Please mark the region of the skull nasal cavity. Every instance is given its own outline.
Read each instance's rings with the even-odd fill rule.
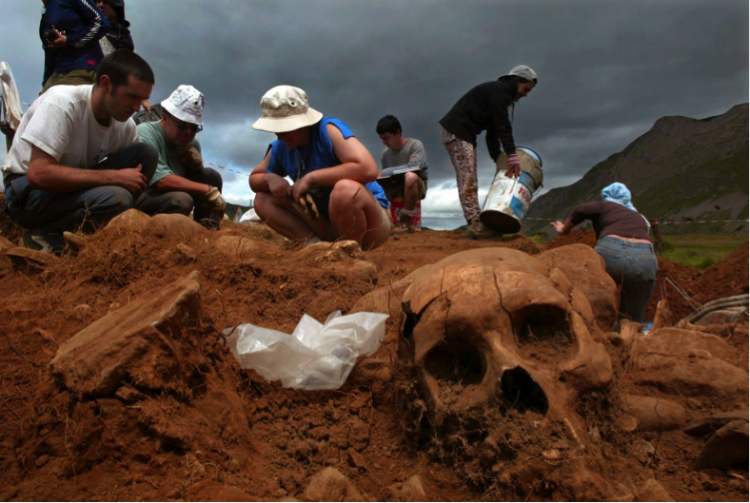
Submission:
[[[425,370],[434,378],[439,381],[464,385],[478,384],[482,381],[486,372],[486,364],[485,359],[479,349],[467,341],[456,339],[450,339],[434,347],[425,358],[424,363]]]
[[[545,415],[549,407],[548,401],[544,392],[540,386],[534,381],[527,371],[520,367],[516,367],[503,373],[501,381],[501,386],[504,409],[514,409],[522,412],[529,411],[535,412]]]

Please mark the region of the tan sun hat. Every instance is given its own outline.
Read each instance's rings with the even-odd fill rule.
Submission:
[[[205,100],[203,94],[194,87],[190,85],[180,85],[168,98],[161,102],[162,107],[173,116],[182,121],[192,124],[202,126],[203,122],[202,117]]]
[[[308,96],[301,88],[285,85],[281,85],[273,88],[265,93],[261,100],[261,108],[262,116],[251,126],[255,129],[275,133],[281,133],[291,131],[315,124],[322,119],[323,114],[308,106]]]

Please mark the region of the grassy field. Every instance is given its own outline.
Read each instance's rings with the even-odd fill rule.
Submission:
[[[671,235],[663,237],[664,251],[663,256],[667,259],[701,269],[706,268],[724,259],[728,254],[737,249],[748,239],[746,236],[706,235],[691,234],[687,235]]]

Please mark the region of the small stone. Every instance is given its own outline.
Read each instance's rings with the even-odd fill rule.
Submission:
[[[648,501],[671,502],[675,501],[666,490],[661,483],[652,478],[647,480],[638,492],[638,501],[644,502]]]
[[[562,458],[561,452],[557,449],[550,449],[542,452],[542,455],[545,459],[550,460],[558,460]]]
[[[142,393],[130,387],[122,386],[116,391],[115,396],[123,402],[129,404],[135,403],[143,400],[147,397]]]
[[[197,258],[197,254],[195,250],[189,246],[182,243],[180,243],[176,246],[177,252],[178,262],[185,263],[194,262]]]
[[[748,455],[750,444],[748,437],[748,422],[741,420],[731,422],[720,429],[708,440],[694,464],[695,470],[713,469],[727,469],[737,464],[748,462]]]
[[[748,412],[748,408],[732,411],[719,413],[691,422],[682,430],[689,435],[696,436],[702,436],[716,431],[734,420],[740,420],[749,421]]]
[[[348,460],[350,465],[359,469],[366,469],[366,463],[364,458],[362,455],[352,448],[347,449]]]
[[[655,449],[651,443],[644,440],[639,439],[634,442],[633,447],[632,453],[635,459],[639,461],[644,466],[648,464],[651,460],[655,452]]]
[[[75,252],[80,252],[86,245],[86,240],[84,236],[65,231],[63,233],[63,237],[66,242],[69,249]]]
[[[363,497],[359,492],[343,474],[334,468],[328,467],[317,474],[312,478],[305,492],[305,497],[311,501],[363,501]]]
[[[404,481],[401,491],[402,498],[406,501],[429,501],[421,478],[419,475],[415,475]]]
[[[40,468],[48,463],[50,459],[48,455],[42,455],[37,458],[36,463],[36,467]]]
[[[616,420],[617,425],[626,433],[630,433],[634,431],[638,428],[638,420],[632,416],[625,414]]]
[[[40,272],[49,267],[56,265],[60,260],[57,256],[39,251],[32,250],[25,248],[18,247],[10,249],[6,252],[6,256],[10,258],[14,269],[19,271],[32,273],[36,272]]]

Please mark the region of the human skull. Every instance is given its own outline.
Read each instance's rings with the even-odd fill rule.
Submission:
[[[448,427],[472,410],[490,408],[538,413],[541,421],[557,420],[583,427],[570,407],[582,392],[605,386],[612,379],[612,365],[605,348],[593,340],[584,318],[591,317],[591,309],[582,293],[576,290],[559,269],[549,267],[522,252],[505,248],[485,248],[458,253],[424,269],[405,292],[402,305],[405,315],[401,329],[400,356],[415,364],[421,389],[432,425],[438,429]]]

